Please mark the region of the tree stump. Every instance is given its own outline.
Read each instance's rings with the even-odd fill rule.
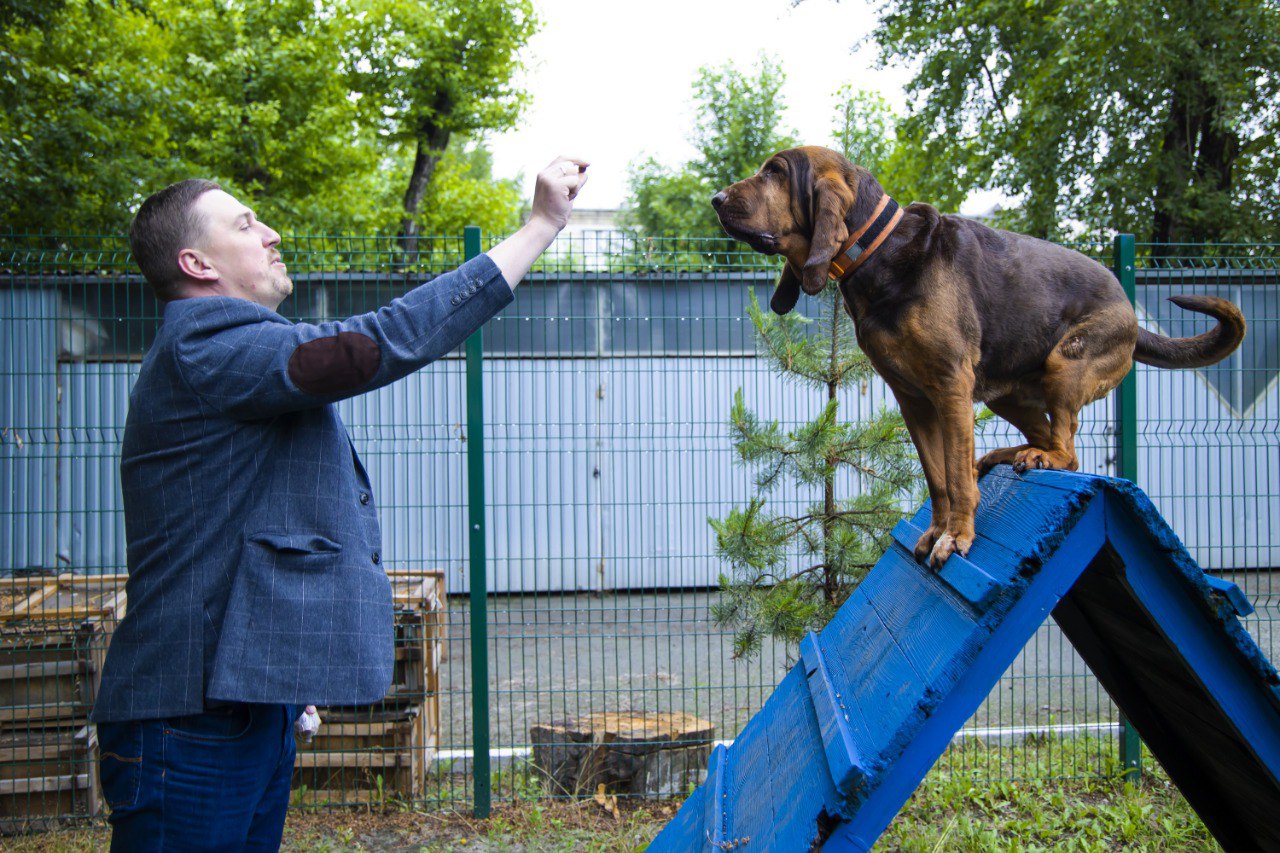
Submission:
[[[609,794],[685,794],[703,782],[715,732],[713,724],[689,714],[653,712],[601,712],[563,721],[531,726],[534,765],[548,782],[551,795],[592,796],[601,784]]]

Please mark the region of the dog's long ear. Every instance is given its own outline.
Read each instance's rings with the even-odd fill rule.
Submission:
[[[786,262],[777,282],[770,304],[772,311],[778,315],[784,315],[790,312],[795,306],[798,300],[800,292],[800,278],[796,273],[790,262]]]
[[[854,195],[841,173],[836,171],[818,175],[814,183],[812,215],[813,231],[809,253],[802,272],[801,284],[805,292],[810,295],[818,294],[827,284],[829,264],[849,235],[845,217],[854,200]]]

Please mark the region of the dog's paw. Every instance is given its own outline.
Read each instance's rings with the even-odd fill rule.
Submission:
[[[930,527],[919,538],[914,547],[914,556],[917,561],[922,563],[929,559],[932,551],[942,532],[941,530]]]
[[[948,559],[954,554],[958,553],[966,558],[972,546],[973,538],[969,536],[956,536],[950,533],[944,533],[935,542],[929,556],[929,565],[934,571],[941,569]]]
[[[949,557],[957,551],[955,538],[945,532],[935,543],[929,556],[929,566],[935,570],[941,569]]]

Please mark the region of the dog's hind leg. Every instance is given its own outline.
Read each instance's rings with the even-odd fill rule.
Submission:
[[[1033,468],[1079,470],[1079,461],[1074,444],[1080,410],[1086,405],[1104,396],[1116,387],[1132,366],[1133,339],[1132,322],[1118,311],[1103,313],[1073,327],[1062,339],[1047,359],[1041,381],[1049,424],[1048,436],[1027,434],[1031,445],[1014,453],[1013,466],[1020,472]]]
[[[978,476],[983,475],[998,464],[1006,464],[1017,465],[1020,454],[1038,447],[1048,447],[1051,434],[1048,416],[1042,407],[1031,406],[1019,403],[1012,395],[987,402],[988,407],[996,414],[1018,429],[1027,438],[1027,443],[1012,447],[996,449],[985,454],[977,462]]]

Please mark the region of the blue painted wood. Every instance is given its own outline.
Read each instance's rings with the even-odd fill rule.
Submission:
[[[1210,575],[1205,575],[1205,581],[1212,590],[1222,596],[1230,605],[1233,613],[1239,617],[1247,616],[1255,612],[1252,604],[1236,584],[1221,578]]]
[[[945,581],[962,597],[971,604],[980,609],[986,609],[1002,589],[1002,585],[979,567],[958,553],[947,560],[937,573],[940,578]],[[925,531],[903,518],[895,527],[892,532],[893,539],[906,550],[912,551],[914,544]]]
[[[722,849],[725,844],[728,819],[725,786],[725,768],[728,753],[725,746],[717,745],[713,750],[709,760],[707,780],[704,787],[705,793],[703,804],[703,825],[708,843],[715,849]]]
[[[850,729],[849,711],[842,695],[832,682],[816,636],[811,632],[800,642],[800,651],[818,723],[819,733],[824,745],[829,772],[838,790],[845,796],[867,784],[867,774],[859,759],[857,748]]]
[[[982,479],[976,540],[966,559],[953,556],[941,572],[933,572],[911,556],[915,540],[931,521],[928,503],[895,530],[895,542],[825,629],[801,642],[801,660],[728,749],[714,752],[708,779],[652,844],[651,850],[866,850],[870,847],[1036,630],[1051,613],[1221,842],[1230,849],[1280,849],[1280,830],[1269,817],[1280,812],[1280,677],[1236,618],[1252,609],[1235,585],[1204,575],[1140,490],[1124,481],[1066,472],[1033,472],[1019,476],[1003,465]]]

